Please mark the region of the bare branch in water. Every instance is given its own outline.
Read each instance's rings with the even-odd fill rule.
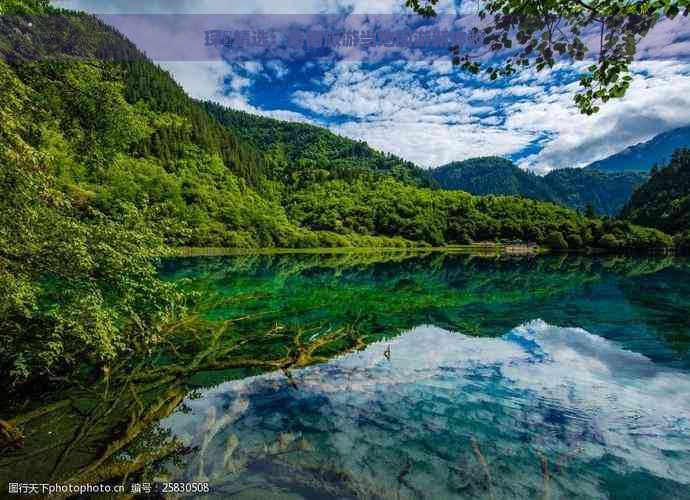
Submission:
[[[483,470],[487,484],[489,492],[490,497],[492,500],[496,499],[493,492],[492,479],[489,467],[480,449],[479,444],[476,438],[473,435],[471,438],[471,444],[476,457]]]

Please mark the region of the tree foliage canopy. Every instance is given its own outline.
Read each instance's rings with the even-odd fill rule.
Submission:
[[[0,63],[0,87],[7,90],[0,105],[0,119],[3,125],[0,137],[0,287],[3,291],[3,300],[0,306],[0,374],[12,383],[37,375],[57,374],[83,357],[99,362],[108,362],[129,344],[149,341],[157,325],[170,316],[183,304],[182,297],[172,286],[158,280],[155,262],[165,251],[162,240],[146,224],[141,212],[129,204],[122,204],[119,216],[107,217],[95,209],[79,209],[58,186],[52,173],[55,163],[50,154],[33,148],[25,139],[31,136],[30,118],[36,110],[36,93],[20,82],[5,63]]]
[[[668,165],[655,169],[649,181],[637,190],[622,211],[621,216],[636,223],[658,228],[671,234],[679,233],[690,230],[690,149],[679,149],[674,154]]]

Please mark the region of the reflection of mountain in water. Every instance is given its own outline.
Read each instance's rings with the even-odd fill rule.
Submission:
[[[191,288],[203,293],[206,315],[212,319],[251,318],[236,324],[237,328],[249,332],[270,330],[276,323],[292,328],[314,328],[324,330],[352,324],[371,341],[393,336],[420,324],[432,324],[475,336],[498,336],[519,324],[538,317],[553,324],[582,327],[598,335],[622,340],[635,350],[660,361],[690,368],[690,336],[686,310],[690,293],[690,268],[686,260],[668,258],[582,257],[496,258],[440,254],[420,255],[396,253],[392,254],[300,255],[279,255],[175,260],[166,265],[165,274],[172,279],[191,278]]]
[[[232,484],[231,489],[246,488],[279,497],[286,487],[292,492],[307,487],[312,493],[321,487],[344,494],[401,498],[537,498],[547,494],[554,498],[604,498],[623,490],[626,477],[635,474],[635,490],[640,498],[683,498],[690,485],[690,373],[655,365],[651,360],[578,328],[559,328],[538,320],[523,324],[500,338],[474,338],[432,326],[419,326],[392,340],[370,345],[366,350],[292,373],[298,391],[290,387],[280,373],[224,383],[189,403],[192,413],[175,415],[162,423],[193,442],[208,436],[209,420],[219,422],[218,415],[232,414],[232,422],[217,431],[212,443],[206,443],[203,474],[219,484]],[[193,479],[200,473],[198,455],[180,477]],[[232,468],[225,459],[228,442],[234,443]],[[390,361],[383,355],[388,346]]]
[[[519,494],[526,497],[599,496],[615,490],[619,498],[679,498],[687,490],[687,446],[672,439],[687,439],[687,422],[679,419],[687,409],[685,374],[690,373],[690,269],[685,259],[566,256],[523,258],[381,252],[332,255],[294,255],[170,260],[162,271],[171,279],[190,278],[185,286],[200,292],[195,313],[172,324],[149,358],[132,353],[95,383],[79,381],[24,405],[4,409],[0,418],[14,420],[25,436],[23,448],[0,451],[0,481],[138,481],[165,478],[152,463],[185,453],[175,436],[198,448],[185,461],[184,478],[210,479],[224,493],[246,498],[399,497],[431,495],[497,498]],[[196,402],[191,388],[218,386]],[[157,423],[172,413],[164,425],[176,431],[170,436]],[[186,416],[183,397],[195,412]],[[583,328],[550,328],[546,324]]]

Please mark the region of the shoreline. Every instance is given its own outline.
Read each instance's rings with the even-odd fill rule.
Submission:
[[[397,247],[321,247],[299,248],[265,248],[201,247],[172,247],[172,256],[177,257],[212,256],[241,255],[315,254],[373,253],[447,253],[470,254],[496,254],[519,255],[536,255],[552,252],[545,247],[511,244],[489,243],[478,243],[466,245],[451,245],[439,247],[425,246]]]
[[[439,253],[469,255],[537,256],[542,255],[584,255],[588,256],[605,255],[646,255],[663,256],[674,255],[679,256],[684,254],[666,248],[639,250],[616,250],[597,248],[570,249],[556,250],[545,246],[495,243],[478,243],[466,245],[451,245],[438,247],[426,246],[394,247],[320,247],[298,248],[267,247],[249,248],[217,247],[171,247],[169,257],[231,256],[236,255],[278,255],[301,254],[349,254],[358,253],[362,254],[381,253],[414,253],[418,254]]]

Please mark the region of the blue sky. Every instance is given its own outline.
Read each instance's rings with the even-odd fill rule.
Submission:
[[[648,139],[661,132],[690,123],[690,39],[687,22],[663,22],[638,47],[639,60],[632,65],[636,76],[626,98],[610,102],[596,115],[588,117],[579,114],[572,103],[581,66],[561,64],[549,71],[526,70],[511,78],[491,82],[485,77],[466,74],[446,61],[397,62],[383,63],[337,60],[325,62],[291,63],[272,61],[233,63],[222,61],[159,61],[193,97],[213,100],[228,106],[282,119],[306,121],[327,127],[337,133],[364,140],[377,149],[393,153],[427,168],[476,156],[497,155],[514,160],[519,166],[541,173],[557,168],[580,167]],[[263,0],[253,2],[218,0],[152,0],[148,1],[62,0],[54,4],[101,14],[123,13],[286,14],[341,13],[390,14],[404,12],[403,0]],[[476,10],[476,2],[439,2],[440,12],[467,14]]]

